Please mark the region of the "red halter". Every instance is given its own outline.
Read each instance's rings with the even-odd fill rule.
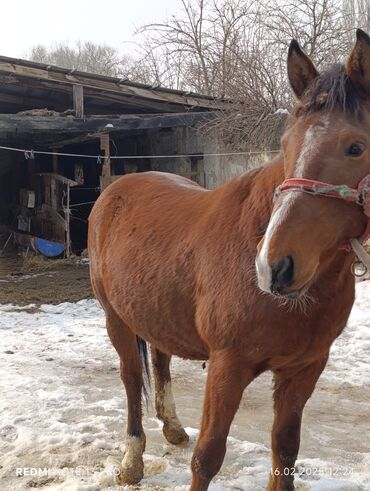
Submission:
[[[352,188],[346,185],[335,185],[313,180],[301,178],[295,178],[287,179],[279,186],[275,189],[275,198],[288,191],[301,192],[317,196],[321,196],[340,199],[350,202],[353,202],[360,206],[364,209],[364,213],[370,218],[370,174],[362,179],[356,188]],[[362,236],[357,239],[361,242],[365,242],[370,236],[370,220],[368,220],[367,226]],[[340,248],[349,251],[351,250],[350,244],[345,244]]]

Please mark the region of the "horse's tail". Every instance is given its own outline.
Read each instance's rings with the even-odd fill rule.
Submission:
[[[145,401],[147,406],[148,406],[150,390],[151,388],[151,379],[148,355],[148,347],[146,341],[140,337],[136,335],[138,349],[142,363],[143,369],[143,392]]]

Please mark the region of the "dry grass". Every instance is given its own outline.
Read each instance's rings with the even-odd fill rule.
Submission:
[[[18,257],[2,258],[10,263],[3,266],[3,274],[1,278],[0,297],[0,304],[11,304],[20,306],[33,305],[30,309],[36,308],[42,304],[56,304],[64,302],[74,302],[93,296],[90,283],[88,264],[82,264],[74,258],[68,259],[48,259],[38,255],[28,255],[27,258]]]
[[[32,254],[25,257],[21,266],[21,273],[34,273],[54,270],[66,266],[73,266],[75,263],[75,259],[69,258],[71,259],[60,258],[62,259],[52,259],[36,254]]]

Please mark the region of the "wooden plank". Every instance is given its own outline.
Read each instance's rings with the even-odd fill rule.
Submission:
[[[71,184],[67,183],[67,199],[66,208],[64,209],[66,225],[66,257],[69,258],[71,253],[71,248],[70,227],[70,185]]]
[[[2,79],[10,78],[0,73],[0,101],[5,103],[14,104],[29,108],[51,106],[61,111],[71,108],[72,92],[71,85],[56,83],[52,81],[18,77],[13,77],[12,90],[14,86],[20,93],[8,93],[9,84]],[[176,112],[183,109],[183,105],[174,104],[170,102],[156,101],[148,99],[138,98],[128,95],[106,91],[103,89],[84,87],[84,95],[85,105],[89,108],[89,112],[93,114],[99,109],[98,113],[107,113],[107,109],[102,109],[114,105],[121,114],[124,107],[127,112],[135,113],[141,110],[155,112]],[[40,98],[40,89],[46,90],[44,98]]]
[[[53,220],[57,221],[63,228],[64,231],[66,231],[66,223],[64,218],[54,209],[49,205],[45,203],[43,203],[38,207],[36,208],[35,213],[36,215],[53,217]]]
[[[121,178],[123,176],[121,175],[112,175],[108,177],[105,177],[104,182],[104,188],[103,185],[102,178],[101,180],[101,191],[111,184],[112,183],[117,180]]]
[[[53,208],[51,201],[51,180],[48,175],[43,181],[44,189],[44,200],[46,204]]]
[[[43,176],[50,177],[48,178],[54,179],[64,184],[68,185],[72,187],[77,185],[78,184],[76,181],[69,179],[64,176],[60,175],[61,174],[42,172],[44,173],[38,173],[33,175]]]
[[[145,99],[115,91],[109,91],[94,87],[88,87],[84,86],[84,93],[85,105],[89,107],[105,107],[113,105],[121,108],[121,114],[123,108],[130,112],[136,113],[139,109],[153,112],[176,112],[184,110],[184,105],[175,104],[170,101],[158,101],[150,99]],[[71,85],[67,85],[62,83],[56,83],[52,81],[44,80],[27,79],[19,78],[19,88],[28,88],[37,90],[44,89],[48,91],[44,100],[44,105],[49,101],[53,102],[56,97],[71,97]],[[56,103],[61,102],[57,99]]]
[[[3,87],[1,87],[0,92],[0,103],[9,104],[20,106],[23,108],[32,109],[39,107],[44,108],[47,102],[48,98],[35,97],[31,95],[26,96],[22,94],[10,94],[3,90]],[[55,100],[52,96],[49,100],[53,101],[53,106],[57,106],[64,111],[65,107],[62,108],[62,104],[59,100]],[[63,97],[66,97],[65,94],[62,94]]]
[[[57,174],[58,172],[58,155],[54,154],[53,156],[52,154],[52,163],[53,173]]]
[[[84,101],[83,86],[81,85],[74,84],[73,87],[73,107],[76,119],[77,118],[83,118],[84,116]]]
[[[112,172],[111,170],[110,151],[110,147],[109,134],[105,133],[100,135],[100,147],[104,154],[104,159],[102,169],[101,190],[105,189],[111,181]]]
[[[58,183],[56,179],[51,178],[50,181],[50,201],[51,207],[55,210],[59,209],[58,208]]]
[[[68,85],[80,84],[86,87],[101,89],[114,93],[129,95],[133,97],[156,101],[167,102],[189,107],[214,108],[218,108],[225,107],[225,103],[221,101],[217,101],[209,97],[193,94],[189,94],[162,89],[156,89],[145,86],[139,86],[115,79],[111,79],[108,77],[101,77],[90,74],[85,74],[81,72],[75,72],[58,69],[54,67],[45,68],[37,65],[27,66],[16,60],[12,60],[6,61],[3,57],[0,61],[0,72],[9,74],[13,74],[22,77],[35,78],[39,80],[45,80]]]
[[[94,88],[85,88],[85,94],[88,101],[89,107],[93,106],[94,108],[111,106],[123,108],[126,110],[120,112],[129,112],[133,113],[141,111],[149,111],[153,113],[180,112],[184,110],[184,105],[180,105],[172,103],[169,101],[158,101],[130,96],[103,90],[98,90]]]
[[[83,119],[79,119],[72,116],[36,116],[13,114],[0,114],[0,135],[4,134],[8,135],[13,133],[19,135],[24,134],[49,133],[56,132],[59,134],[67,133],[72,137],[73,133],[97,133],[105,131],[141,130],[147,129],[192,126],[212,120],[215,114],[214,112],[195,112],[193,113],[187,113],[144,115],[131,115],[91,116]]]
[[[69,145],[77,144],[85,142],[89,142],[93,140],[94,138],[98,138],[100,137],[96,137],[94,134],[88,133],[86,134],[80,134],[71,138],[67,138],[59,141],[57,143],[53,143],[53,151],[57,151],[62,148]]]

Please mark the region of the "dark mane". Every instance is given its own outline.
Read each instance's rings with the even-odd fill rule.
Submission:
[[[307,91],[304,96],[302,101],[297,104],[293,111],[293,116],[297,117],[311,113],[321,111],[325,111],[330,112],[334,110],[339,110],[360,119],[361,114],[361,100],[359,95],[351,81],[346,75],[344,66],[340,64],[336,64],[331,66],[318,75],[311,87]]]

